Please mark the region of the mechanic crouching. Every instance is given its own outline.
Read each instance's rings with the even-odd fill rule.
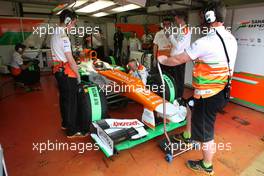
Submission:
[[[84,137],[88,135],[88,127],[79,128],[82,126],[78,124],[77,113],[77,106],[78,85],[80,82],[80,76],[78,72],[78,67],[73,57],[71,48],[71,44],[68,36],[67,35],[67,30],[69,30],[76,25],[77,19],[77,15],[73,12],[66,9],[61,12],[60,17],[60,25],[55,28],[55,32],[51,38],[51,47],[53,62],[53,72],[58,84],[60,109],[62,120],[61,128],[66,131],[67,137],[70,138],[80,137]]]
[[[20,43],[17,43],[15,47],[15,51],[13,54],[12,60],[9,68],[12,75],[17,83],[22,83],[22,85],[30,91],[31,90],[38,90],[40,89],[38,85],[35,83],[39,83],[40,79],[40,72],[38,64],[39,64],[39,61],[34,59],[27,58],[24,56],[23,55],[26,48],[26,46]]]

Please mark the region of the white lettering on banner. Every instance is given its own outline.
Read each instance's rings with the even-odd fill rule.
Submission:
[[[132,127],[137,128],[142,127],[145,125],[138,120],[136,119],[105,119],[105,120],[110,127],[111,128],[128,128]]]
[[[114,122],[113,125],[114,127],[125,126],[131,126],[138,125],[138,122],[137,121],[133,121],[131,122]]]

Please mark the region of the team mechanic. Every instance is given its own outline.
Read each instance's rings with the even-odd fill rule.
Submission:
[[[59,94],[60,109],[62,120],[62,129],[65,130],[68,138],[79,137],[83,137],[87,135],[86,131],[79,129],[77,122],[77,101],[78,83],[80,83],[80,76],[78,72],[78,67],[72,55],[71,44],[68,36],[67,35],[67,30],[69,31],[73,27],[75,27],[77,20],[77,16],[73,11],[67,10],[62,11],[60,15],[60,25],[54,29],[55,31],[51,38],[51,47],[53,62],[53,72],[57,81],[59,90]]]
[[[235,63],[237,51],[237,42],[233,35],[228,31],[227,31],[223,25],[226,12],[225,5],[221,2],[214,2],[208,4],[204,13],[205,21],[210,25],[210,31],[206,36],[197,40],[187,49],[182,53],[178,55],[170,57],[162,56],[158,58],[159,62],[165,65],[173,66],[182,64],[191,61],[195,62],[193,70],[193,87],[195,88],[194,95],[194,107],[192,112],[191,127],[191,139],[201,142],[202,145],[207,147],[202,147],[203,159],[197,161],[187,160],[187,166],[191,169],[195,171],[203,172],[209,175],[214,175],[213,167],[214,145],[214,126],[217,112],[222,109],[227,102],[228,98],[228,87]]]
[[[191,32],[188,27],[186,23],[187,19],[187,15],[183,13],[179,12],[173,11],[173,15],[177,26],[177,31],[170,31],[173,32],[169,37],[169,41],[171,42],[172,46],[171,53],[170,51],[170,56],[174,56],[181,53],[190,46],[191,40]],[[185,68],[185,63],[171,68],[171,74],[175,80],[177,91],[177,97],[180,101],[182,97],[184,92],[184,88]]]

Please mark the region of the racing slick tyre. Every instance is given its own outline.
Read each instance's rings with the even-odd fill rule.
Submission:
[[[101,92],[99,88],[97,85],[86,85],[84,86],[83,86],[85,94],[85,97],[86,101],[83,101],[83,103],[85,108],[83,108],[86,114],[88,114],[88,118],[89,116],[91,122],[100,120],[108,117],[108,108],[106,98],[102,90]]]
[[[177,91],[176,87],[175,82],[172,76],[171,76],[167,73],[163,73],[163,77],[165,84],[165,96],[166,100],[172,103],[176,99],[177,95]],[[147,85],[149,85],[151,90],[155,93],[162,97],[163,96],[163,92],[162,83],[161,79],[159,75],[155,74],[156,75],[151,75],[148,79]],[[159,91],[155,91],[153,90],[157,90],[156,87],[158,87],[158,90]]]

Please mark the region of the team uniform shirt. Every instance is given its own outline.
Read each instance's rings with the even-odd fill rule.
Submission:
[[[55,33],[52,35],[51,40],[51,47],[52,57],[53,61],[61,61],[65,63],[68,62],[66,57],[65,54],[67,52],[72,52],[71,47],[71,43],[68,36],[67,35],[65,31],[64,33],[64,28],[62,27],[56,27],[55,29]]]
[[[194,97],[198,99],[201,97],[206,98],[213,96],[222,91],[227,83],[229,72],[228,64],[223,45],[220,39],[216,34],[215,29],[221,35],[225,43],[230,61],[230,70],[231,76],[233,72],[237,53],[237,42],[234,36],[230,32],[226,30],[224,26],[212,28],[206,36],[199,39],[194,42],[186,51],[186,52],[194,62],[193,75],[193,87],[195,88]]]
[[[157,45],[158,47],[158,55],[163,55],[170,56],[171,48],[171,44],[168,38],[166,37],[165,32],[164,30],[159,30],[161,31],[157,32],[154,38],[153,43]]]
[[[53,63],[53,73],[56,73],[58,70],[58,68],[63,66],[64,68],[64,73],[69,77],[76,78],[76,74],[74,72],[71,68],[66,57],[65,53],[70,52],[72,52],[71,47],[71,43],[63,27],[56,27],[55,29],[55,33],[52,35],[50,45],[51,43],[51,48]]]
[[[11,68],[11,74],[14,76],[18,76],[22,71],[20,67],[22,64],[23,66],[23,60],[22,55],[15,51],[13,54],[12,60],[10,64]]]
[[[20,69],[20,66],[23,65],[23,60],[22,55],[15,51],[13,54],[12,60],[10,66],[17,69]]]
[[[141,43],[139,39],[137,38],[129,38],[129,50],[132,51],[137,51],[141,49]]]
[[[189,48],[191,41],[191,33],[188,27],[186,25],[177,29],[177,34],[170,35],[169,39],[172,45],[172,47],[170,55],[173,56],[180,54],[185,51],[185,49]]]

